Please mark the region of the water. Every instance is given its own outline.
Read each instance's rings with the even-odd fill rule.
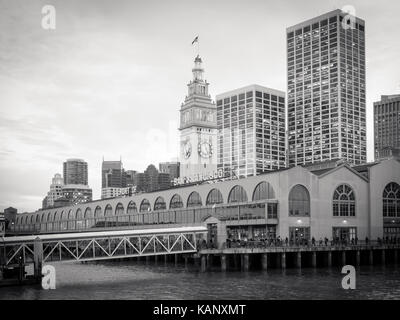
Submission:
[[[121,262],[106,262],[85,264],[77,263],[54,263],[56,270],[57,286],[56,290],[43,290],[38,286],[10,287],[0,288],[0,299],[152,299],[400,299],[400,269],[393,266],[367,266],[357,269],[356,276],[356,290],[345,290],[341,288],[342,275],[339,268],[309,269],[294,269],[261,271],[239,272],[226,272],[214,271],[205,273],[201,273],[193,267],[186,269],[182,266],[149,264],[130,261]]]

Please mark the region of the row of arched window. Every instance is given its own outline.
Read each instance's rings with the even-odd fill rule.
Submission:
[[[22,221],[22,224],[33,223],[39,223],[47,221],[61,220],[97,218],[103,216],[112,216],[114,213],[111,205],[107,204],[103,212],[100,206],[95,207],[95,211],[92,215],[92,210],[88,207],[83,214],[81,209],[76,209],[76,216],[74,216],[72,209],[67,212],[52,212],[30,216],[30,220],[28,222],[28,216],[24,217],[26,221]],[[160,196],[155,200],[153,208],[154,211],[170,209],[184,208],[184,203],[182,198],[179,194],[175,194],[170,200],[169,207],[162,196]],[[275,194],[273,188],[269,183],[264,181],[258,184],[254,190],[252,199],[254,201],[270,199],[275,199]],[[235,185],[231,190],[228,197],[228,203],[234,203],[247,202],[248,198],[247,193],[243,187],[239,185]],[[152,211],[152,206],[148,199],[142,199],[138,209],[134,201],[129,202],[126,212],[128,214],[132,214],[138,212],[145,212]],[[207,206],[211,205],[224,203],[222,194],[220,190],[214,188],[207,194],[206,203]],[[186,208],[203,206],[203,202],[199,193],[194,190],[189,196],[186,202]],[[119,215],[124,214],[124,207],[122,203],[118,203],[115,209],[115,215]]]
[[[122,203],[118,203],[114,212],[111,205],[107,204],[104,210],[98,205],[93,212],[90,207],[86,208],[84,212],[80,209],[67,211],[51,212],[41,214],[25,216],[17,218],[17,224],[28,224],[41,223],[47,221],[65,220],[78,219],[76,220],[95,218],[105,216],[122,215],[125,213],[125,209]],[[348,184],[341,184],[335,189],[332,200],[333,210],[333,216],[343,217],[356,215],[356,201],[353,189]],[[310,216],[310,195],[308,190],[302,185],[296,185],[289,191],[289,216]],[[391,181],[384,189],[383,194],[383,217],[400,217],[400,185]],[[252,200],[255,201],[275,198],[275,194],[273,189],[268,182],[262,182],[254,189]],[[231,190],[228,197],[228,203],[235,203],[248,202],[247,194],[244,188],[239,185],[235,185]],[[153,210],[149,200],[143,199],[138,209],[134,201],[129,202],[126,212],[126,214],[133,214],[137,212],[147,212]],[[208,194],[206,200],[206,205],[211,205],[224,203],[222,194],[218,189],[214,188]],[[186,202],[186,207],[198,207],[204,205],[199,192],[193,191],[189,196]],[[184,207],[184,203],[180,194],[175,194],[171,199],[169,205],[169,209],[178,209]],[[161,195],[154,201],[153,211],[163,210],[167,210],[167,204]]]

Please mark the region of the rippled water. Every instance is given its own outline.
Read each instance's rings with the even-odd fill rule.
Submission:
[[[186,270],[183,266],[146,264],[130,261],[121,262],[104,262],[96,264],[66,263],[54,263],[56,270],[57,286],[56,290],[43,290],[39,287],[16,287],[0,288],[0,299],[400,299],[400,269],[393,266],[368,266],[357,269],[356,290],[345,290],[341,288],[342,277],[339,268],[311,269],[294,269],[261,271],[239,272],[223,272],[217,271],[202,273],[192,267]]]

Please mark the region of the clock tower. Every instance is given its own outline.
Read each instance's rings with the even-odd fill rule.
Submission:
[[[203,79],[203,75],[204,71],[201,59],[198,54],[194,61],[194,68],[192,69],[193,79],[188,85],[188,93],[183,104],[181,105],[180,114],[180,163],[181,177],[195,180],[200,179],[205,179],[215,173],[217,169],[217,133],[216,104],[212,101],[208,91],[209,83]]]

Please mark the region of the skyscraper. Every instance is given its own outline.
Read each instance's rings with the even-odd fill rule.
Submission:
[[[379,159],[391,156],[395,156],[400,158],[400,94],[395,95],[382,95],[380,101],[374,103],[374,120],[375,152],[375,157]]]
[[[256,175],[265,171],[283,168],[285,167],[285,93],[280,91],[256,85],[249,86],[217,95],[218,152],[218,169],[223,169],[225,176],[234,175],[241,177]]]
[[[54,207],[54,201],[59,198],[63,196],[63,186],[64,186],[63,182],[63,178],[60,174],[56,173],[52,179],[52,182],[50,186],[50,190],[47,195],[45,199],[43,200],[42,207],[43,209],[47,208]]]
[[[216,112],[216,106],[212,101],[208,91],[209,83],[203,79],[203,75],[204,71],[201,58],[198,56],[194,59],[195,65],[192,71],[193,75],[193,79],[188,85],[188,93],[181,107],[180,114],[180,132],[181,136],[180,141],[180,166],[181,176],[195,179],[201,176],[206,176],[216,172],[216,139],[217,135]]]
[[[159,164],[159,169],[160,173],[167,173],[170,175],[170,179],[171,181],[174,179],[179,178],[180,174],[180,163],[176,161],[173,161],[169,162],[163,162]]]
[[[63,163],[64,184],[66,185],[69,184],[73,184],[88,185],[88,167],[87,162],[81,159],[67,159],[67,161]]]
[[[123,184],[123,173],[122,175],[123,169],[122,162],[120,161],[103,161],[102,164],[102,188],[113,187],[121,188],[124,187]]]
[[[338,10],[336,10],[288,28],[287,29],[287,57],[288,131],[289,165],[299,165],[334,159],[342,159],[351,164],[358,164],[366,162],[366,114],[365,91],[365,21]]]

